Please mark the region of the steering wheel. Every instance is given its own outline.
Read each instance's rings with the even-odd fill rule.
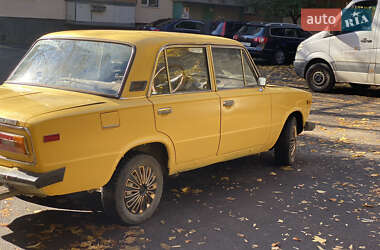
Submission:
[[[179,82],[176,87],[172,89],[172,93],[174,93],[183,86],[184,82],[186,76],[185,71],[181,65],[177,64],[172,64],[174,65],[170,65],[171,70],[172,68],[172,72],[179,72],[179,74],[173,77],[171,77],[170,81],[171,87],[175,82],[179,81]],[[163,66],[158,70],[154,76],[155,79],[162,71],[166,69],[166,66]],[[155,90],[155,86],[153,86],[154,89],[152,90]],[[173,69],[177,68],[177,70],[173,70]]]

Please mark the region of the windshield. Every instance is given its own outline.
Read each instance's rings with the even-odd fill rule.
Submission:
[[[7,81],[13,83],[39,86],[85,92],[103,95],[108,95],[117,96],[121,89],[125,72],[131,58],[133,50],[131,46],[112,43],[74,40],[58,40],[42,40],[36,43]]]

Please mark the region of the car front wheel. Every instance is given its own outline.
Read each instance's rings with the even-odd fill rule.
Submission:
[[[105,212],[110,216],[118,219],[127,224],[132,225],[140,224],[150,218],[158,207],[163,191],[163,172],[160,163],[152,156],[145,154],[139,154],[124,162],[122,161],[120,167],[107,185],[103,187],[102,194],[102,201]]]
[[[275,158],[276,162],[280,165],[291,165],[293,164],[295,160],[296,148],[297,126],[296,118],[292,116],[287,121],[274,148],[275,152]]]
[[[317,92],[327,92],[331,90],[334,86],[335,83],[333,74],[329,67],[329,66],[324,63],[316,63],[309,68],[306,73],[306,79],[311,90]]]

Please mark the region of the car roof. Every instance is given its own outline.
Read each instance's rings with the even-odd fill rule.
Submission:
[[[297,28],[300,27],[296,24],[286,23],[273,23],[257,22],[250,22],[246,24],[249,25],[253,26],[270,27],[278,27],[293,28]]]
[[[226,38],[206,35],[183,33],[155,31],[115,30],[75,30],[71,31],[66,31],[51,33],[44,36],[40,39],[56,39],[60,38],[65,39],[79,39],[88,40],[109,41],[119,43],[125,43],[134,45],[137,47],[144,46],[142,47],[150,46],[154,48],[161,47],[166,45],[183,44],[189,44],[202,45],[206,44],[225,45],[233,45],[242,46],[239,42]]]

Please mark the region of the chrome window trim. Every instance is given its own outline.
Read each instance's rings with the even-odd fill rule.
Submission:
[[[32,162],[28,162],[11,159],[11,158],[0,155],[0,159],[1,159],[12,162],[24,164],[24,165],[35,166],[36,164],[36,154],[35,154],[33,142],[30,130],[26,127],[17,126],[1,123],[0,124],[0,128],[3,127],[9,128],[12,129],[21,130],[25,131],[29,138],[26,138],[30,140],[31,149],[30,152],[32,155]]]
[[[113,98],[119,99],[124,91],[128,76],[130,72],[132,63],[133,63],[136,53],[136,47],[133,43],[124,42],[108,39],[93,39],[89,38],[57,36],[50,38],[41,38],[35,41],[33,44],[25,54],[17,65],[8,77],[4,82],[5,83],[18,85],[22,85],[39,87],[63,90],[95,95]],[[87,91],[75,90],[67,88],[62,88],[52,87],[41,85],[34,85],[22,83],[10,82],[9,83],[8,79],[13,76],[16,71],[34,46],[38,42],[44,40],[72,40],[79,41],[100,42],[118,44],[122,45],[126,45],[132,48],[132,52],[125,70],[123,78],[121,82],[121,85],[117,94],[113,95],[103,94],[97,92]]]

